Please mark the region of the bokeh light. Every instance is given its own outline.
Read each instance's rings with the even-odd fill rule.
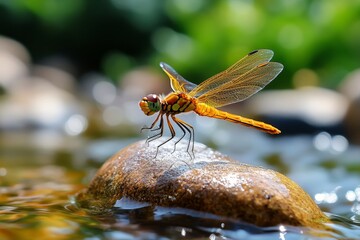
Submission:
[[[78,135],[82,133],[86,130],[88,126],[88,122],[86,117],[82,115],[76,114],[74,115],[72,115],[66,122],[64,126],[64,129],[66,133],[73,136]]]
[[[117,93],[116,91],[117,91],[114,85],[108,82],[104,81],[100,81],[96,83],[93,88],[93,96],[96,101],[104,105],[107,105],[113,103],[116,97]]]

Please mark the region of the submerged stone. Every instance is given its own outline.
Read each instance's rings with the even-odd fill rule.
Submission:
[[[181,141],[177,146],[177,150],[173,153],[173,145],[167,144],[157,150],[156,146],[162,142],[153,141],[148,148],[143,140],[129,146],[118,152],[105,163],[98,172],[87,189],[80,193],[77,198],[79,203],[86,207],[103,208],[111,208],[116,201],[124,197],[138,201],[166,207],[182,207],[237,219],[260,226],[271,226],[283,224],[321,228],[322,224],[329,221],[312,199],[301,187],[285,176],[275,171],[240,163],[227,157],[220,153],[211,149],[200,143],[195,143],[194,153],[196,158],[191,159],[186,151],[187,145]]]

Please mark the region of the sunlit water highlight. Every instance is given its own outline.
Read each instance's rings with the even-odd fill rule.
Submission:
[[[0,155],[0,239],[27,239],[31,236],[38,236],[43,239],[163,239],[179,238],[194,239],[198,238],[213,239],[292,239],[307,238],[314,239],[343,238],[357,238],[360,228],[360,175],[359,148],[348,144],[343,151],[334,151],[332,143],[326,148],[319,148],[316,143],[319,137],[325,137],[331,142],[341,138],[324,133],[312,137],[308,136],[269,138],[257,134],[252,135],[242,128],[238,135],[235,129],[232,133],[238,136],[237,144],[224,139],[217,142],[218,149],[243,162],[275,169],[287,175],[305,189],[334,222],[329,226],[337,231],[331,232],[281,225],[268,228],[261,228],[232,219],[228,219],[209,214],[183,209],[156,207],[126,199],[120,199],[111,210],[99,212],[95,209],[82,209],[77,206],[73,196],[87,185],[104,160],[126,145],[136,141],[136,139],[95,141],[80,141],[75,138],[57,139],[57,147],[48,144],[48,150],[41,149],[37,141],[33,141],[33,136],[25,140],[10,144],[2,139]],[[197,137],[200,141],[204,134],[200,133]],[[247,148],[236,146],[242,142]]]

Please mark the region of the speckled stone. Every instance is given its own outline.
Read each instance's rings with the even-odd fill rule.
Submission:
[[[187,208],[238,219],[260,226],[273,226],[279,224],[287,224],[297,226],[321,227],[323,223],[329,221],[312,199],[301,187],[285,176],[275,171],[240,163],[225,156],[199,143],[195,143],[195,159],[191,159],[187,153],[185,141],[178,143],[177,150],[173,153],[173,145],[167,144],[159,150],[156,159],[156,146],[160,142],[152,142],[148,148],[143,140],[129,146],[118,152],[103,165],[94,178],[87,189],[80,193],[77,198],[79,203],[91,207],[111,208],[119,198],[126,197],[138,201],[142,201],[162,206]]]

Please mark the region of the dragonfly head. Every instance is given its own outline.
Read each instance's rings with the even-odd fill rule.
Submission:
[[[145,97],[143,97],[139,104],[139,105],[141,109],[144,113],[145,115],[149,116],[157,112],[161,109],[161,105],[159,96],[155,94],[150,94]]]

